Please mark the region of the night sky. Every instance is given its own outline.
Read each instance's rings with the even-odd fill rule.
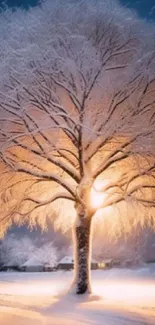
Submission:
[[[38,0],[0,0],[0,3],[4,3],[5,2],[8,6],[13,7],[18,6],[28,8],[30,6],[35,6],[38,2]]]
[[[132,8],[136,9],[140,16],[145,17],[143,18],[155,19],[155,0],[120,0],[121,3],[127,6],[127,5]]]
[[[155,19],[155,0],[120,0],[121,3],[132,8],[136,9],[140,16],[149,19]],[[8,6],[12,6],[10,7],[17,6],[21,6],[27,8],[30,6],[35,6],[38,2],[38,0],[0,0],[0,3],[6,2]]]

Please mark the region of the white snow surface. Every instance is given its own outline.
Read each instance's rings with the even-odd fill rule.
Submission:
[[[10,273],[8,272],[0,273],[0,325],[8,325],[12,324],[25,325],[105,325],[155,325],[155,265],[149,265],[142,268],[133,270],[125,269],[117,269],[92,271],[92,285],[93,293],[89,296],[76,296],[67,292],[73,278],[73,272],[65,272],[61,271],[49,273]]]

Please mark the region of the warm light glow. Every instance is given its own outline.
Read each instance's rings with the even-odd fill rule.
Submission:
[[[95,181],[93,186],[91,190],[91,195],[90,199],[91,205],[93,208],[101,208],[103,205],[105,197],[106,199],[106,194],[103,190],[103,185],[105,184],[101,181]]]
[[[134,281],[131,281],[131,279],[126,279],[128,280],[122,279],[120,282],[120,279],[118,280],[111,279],[111,284],[108,280],[102,282],[102,286],[100,281],[93,284],[93,292],[106,299],[112,302],[112,301],[116,302],[120,302],[124,304],[127,304],[132,302],[134,305],[146,304],[146,301],[148,306],[154,304],[155,294],[155,287],[154,282],[149,281],[151,282],[145,281],[143,280],[138,282]]]
[[[71,272],[61,272],[43,273],[21,273],[20,276],[15,273],[10,274],[2,273],[0,277],[0,292],[1,298],[4,304],[10,306],[13,302],[13,309],[16,306],[24,307],[23,313],[26,308],[35,307],[48,307],[56,303],[57,299],[67,293],[71,285],[73,273]],[[149,274],[146,269],[132,270],[120,270],[113,269],[106,271],[92,271],[92,290],[94,295],[101,298],[100,303],[102,303],[102,296],[104,307],[106,302],[108,303],[116,304],[121,303],[121,307],[127,305],[131,310],[132,306],[151,308],[154,309],[155,295],[155,282],[149,279]],[[68,300],[67,296],[65,296],[65,302]],[[0,311],[2,311],[1,307]]]

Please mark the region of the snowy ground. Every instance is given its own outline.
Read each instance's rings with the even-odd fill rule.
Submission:
[[[66,293],[72,280],[73,275],[72,272],[38,273],[0,273],[0,325],[8,325],[12,324],[25,325],[103,325],[155,325],[155,266],[151,265],[137,270],[125,270],[115,269],[104,271],[92,271],[92,278],[93,294],[89,297],[77,297]]]

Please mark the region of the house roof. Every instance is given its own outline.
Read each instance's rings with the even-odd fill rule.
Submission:
[[[36,258],[35,260],[35,257],[33,257],[31,258],[24,263],[23,264],[22,266],[31,267],[37,267],[44,266],[44,264],[39,262]]]
[[[40,267],[38,268],[43,267],[45,266],[42,264],[37,263],[39,264],[32,263],[28,263],[30,262],[26,263],[28,262],[25,263],[21,266],[23,267],[32,268],[30,267],[35,268]]]
[[[99,262],[94,259],[91,259],[91,263],[97,263]]]
[[[114,260],[110,259],[103,259],[102,262],[105,263],[110,263]]]
[[[72,256],[66,256],[62,258],[59,262],[59,264],[71,264],[75,261],[74,260]]]
[[[59,262],[59,264],[70,264],[74,263],[74,258],[71,256],[66,256],[62,258]],[[93,259],[92,258],[91,263],[97,263],[97,261]]]

